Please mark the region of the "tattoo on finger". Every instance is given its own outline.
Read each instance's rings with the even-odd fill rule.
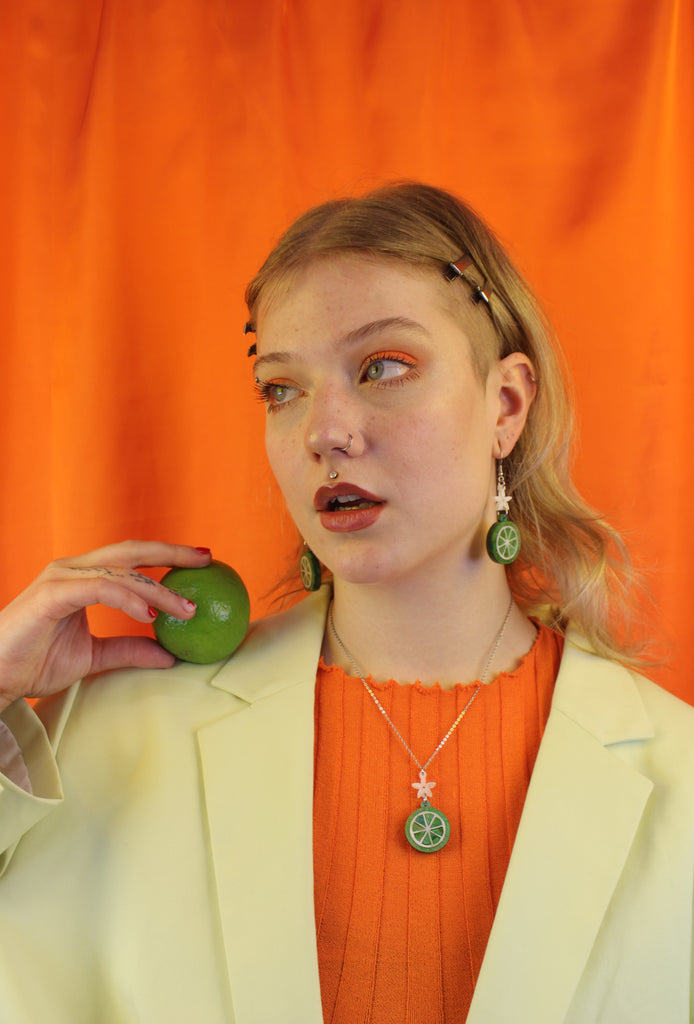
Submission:
[[[149,577],[143,574],[136,571],[131,571],[129,574],[131,578],[132,578],[139,582],[146,584],[150,586],[156,586],[155,581]]]
[[[123,577],[125,570],[120,570],[102,566],[83,567],[67,566],[68,571],[94,577],[94,576],[114,578]],[[132,569],[126,574],[132,579],[138,582],[154,587],[156,584],[154,580],[147,576]]]

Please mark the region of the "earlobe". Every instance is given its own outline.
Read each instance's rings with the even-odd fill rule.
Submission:
[[[498,365],[499,377],[499,412],[496,425],[496,446],[495,457],[508,456],[515,445],[524,427],[530,407],[537,391],[537,379],[532,364],[526,354],[515,352],[501,360]]]

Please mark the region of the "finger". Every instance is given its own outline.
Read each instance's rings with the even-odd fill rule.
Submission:
[[[109,638],[95,638],[94,643],[91,673],[122,668],[170,668],[175,662],[176,658],[156,643],[152,638],[122,636]]]
[[[196,567],[208,564],[212,557],[209,548],[164,543],[155,541],[126,541],[110,545],[83,554],[55,560],[51,565],[58,566],[66,565],[78,567],[99,566],[108,566],[132,568],[139,566],[146,567],[164,566]]]
[[[99,604],[123,611],[137,622],[152,622],[159,610],[181,619],[191,619],[197,610],[193,602],[151,579],[133,571],[104,568],[74,568],[64,567],[60,580],[46,581],[36,595],[36,607],[47,619],[60,620],[83,608]]]

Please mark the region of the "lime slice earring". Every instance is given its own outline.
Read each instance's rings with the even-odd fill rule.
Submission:
[[[492,561],[501,564],[510,564],[517,558],[521,548],[521,538],[519,529],[513,522],[508,519],[509,503],[512,499],[507,493],[503,471],[503,455],[497,461],[497,492],[495,500],[496,504],[497,522],[489,529],[486,540],[487,552]]]
[[[321,585],[321,566],[319,560],[304,541],[304,550],[301,555],[300,560],[299,567],[302,584],[305,589],[310,592],[317,591]]]

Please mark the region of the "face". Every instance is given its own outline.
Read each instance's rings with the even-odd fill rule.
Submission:
[[[492,385],[493,372],[484,384],[474,372],[468,340],[447,301],[447,282],[432,271],[362,257],[346,256],[323,260],[309,267],[258,319],[256,379],[267,406],[266,445],[270,463],[301,536],[337,579],[355,583],[384,583],[470,571],[484,559],[484,537],[493,517],[494,450],[500,403],[499,388]]]

